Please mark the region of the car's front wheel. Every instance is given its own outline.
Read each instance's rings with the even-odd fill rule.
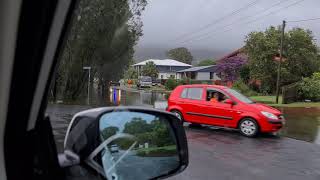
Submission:
[[[259,127],[257,123],[254,119],[250,118],[245,118],[241,120],[239,124],[239,129],[241,134],[247,137],[253,137],[257,135],[259,131]]]
[[[171,112],[179,119],[182,124],[183,124],[184,120],[181,112],[176,110],[172,110]]]

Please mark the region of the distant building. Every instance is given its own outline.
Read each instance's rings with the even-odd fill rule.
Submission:
[[[195,80],[212,80],[214,81],[219,80],[221,79],[217,76],[216,71],[217,70],[216,65],[212,65],[210,66],[203,66],[193,67],[186,69],[178,71],[177,72],[177,77],[178,79],[185,78],[189,78]]]
[[[216,60],[217,64],[218,62],[232,57],[238,56],[245,57],[247,57],[247,55],[244,50],[244,48],[239,48],[241,49],[238,49],[220,58]]]
[[[158,78],[161,79],[167,79],[171,77],[175,78],[179,78],[177,77],[176,76],[176,72],[179,71],[192,67],[190,64],[183,63],[176,60],[170,59],[165,59],[161,60],[157,59],[150,59],[134,64],[133,66],[137,71],[140,76],[140,74],[144,65],[146,65],[146,63],[152,61],[156,66],[159,72]]]

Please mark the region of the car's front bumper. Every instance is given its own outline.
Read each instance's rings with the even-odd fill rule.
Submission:
[[[277,120],[267,119],[267,123],[264,124],[261,130],[263,131],[261,132],[275,132],[282,128],[285,124],[285,119],[283,117],[279,117],[279,119]]]

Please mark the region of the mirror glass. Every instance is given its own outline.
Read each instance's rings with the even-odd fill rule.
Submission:
[[[175,136],[165,116],[144,113],[140,112],[124,111],[114,111],[102,115],[99,122],[100,137],[102,144],[98,147],[99,155],[94,159],[101,164],[104,175],[109,179],[117,179],[121,180],[134,179],[150,179],[167,174],[171,171],[176,170],[179,166],[179,158],[177,145]]]

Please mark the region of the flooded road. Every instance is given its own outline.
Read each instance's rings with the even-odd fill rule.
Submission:
[[[203,180],[216,179],[265,179],[265,180],[281,178],[287,180],[295,179],[314,180],[320,180],[320,108],[281,108],[280,110],[284,113],[286,120],[286,124],[279,134],[275,135],[269,134],[265,134],[261,135],[256,138],[247,138],[241,135],[236,131],[232,130],[218,129],[210,126],[194,127],[185,123],[185,128],[188,140],[189,154],[189,167],[182,173],[169,179],[177,180],[182,179],[190,180],[193,179]],[[164,93],[144,92],[136,92],[111,89],[106,104],[116,105],[114,106],[129,105],[153,107],[156,104],[160,104],[166,100],[168,96]],[[49,105],[47,111],[50,116],[58,149],[58,152],[62,152],[64,136],[71,117],[78,112],[90,108],[89,106],[66,105]]]
[[[306,141],[318,144],[320,144],[320,107],[305,108],[297,107],[283,107],[277,108],[283,112],[286,120],[286,124],[282,130],[278,133],[282,136],[285,136],[300,140]],[[123,90],[111,89],[110,100],[114,105],[122,105],[126,106],[133,105],[153,107],[156,106],[161,108],[161,102],[167,101],[168,94],[164,93],[150,92],[137,92],[127,91]]]
[[[293,138],[299,140],[315,143],[320,145],[320,107],[306,108],[291,108],[287,107],[285,108],[278,108],[283,112],[286,119],[286,124],[282,130],[279,133],[280,136]],[[137,106],[154,107],[155,105],[159,108],[165,108],[165,103],[169,94],[156,92],[119,90],[115,88],[110,88],[109,96],[106,100],[106,104],[116,106]],[[47,112],[51,117],[53,125],[55,137],[59,143],[58,144],[62,143],[64,139],[64,135],[68,124],[72,117],[75,113],[90,108],[87,106],[57,105],[49,105]],[[59,150],[61,147],[59,144]]]
[[[286,120],[286,124],[282,130],[280,131],[280,135],[290,137],[296,139],[310,142],[318,144],[320,144],[320,107],[305,108],[297,107],[287,107],[285,108],[278,108],[284,113]]]

